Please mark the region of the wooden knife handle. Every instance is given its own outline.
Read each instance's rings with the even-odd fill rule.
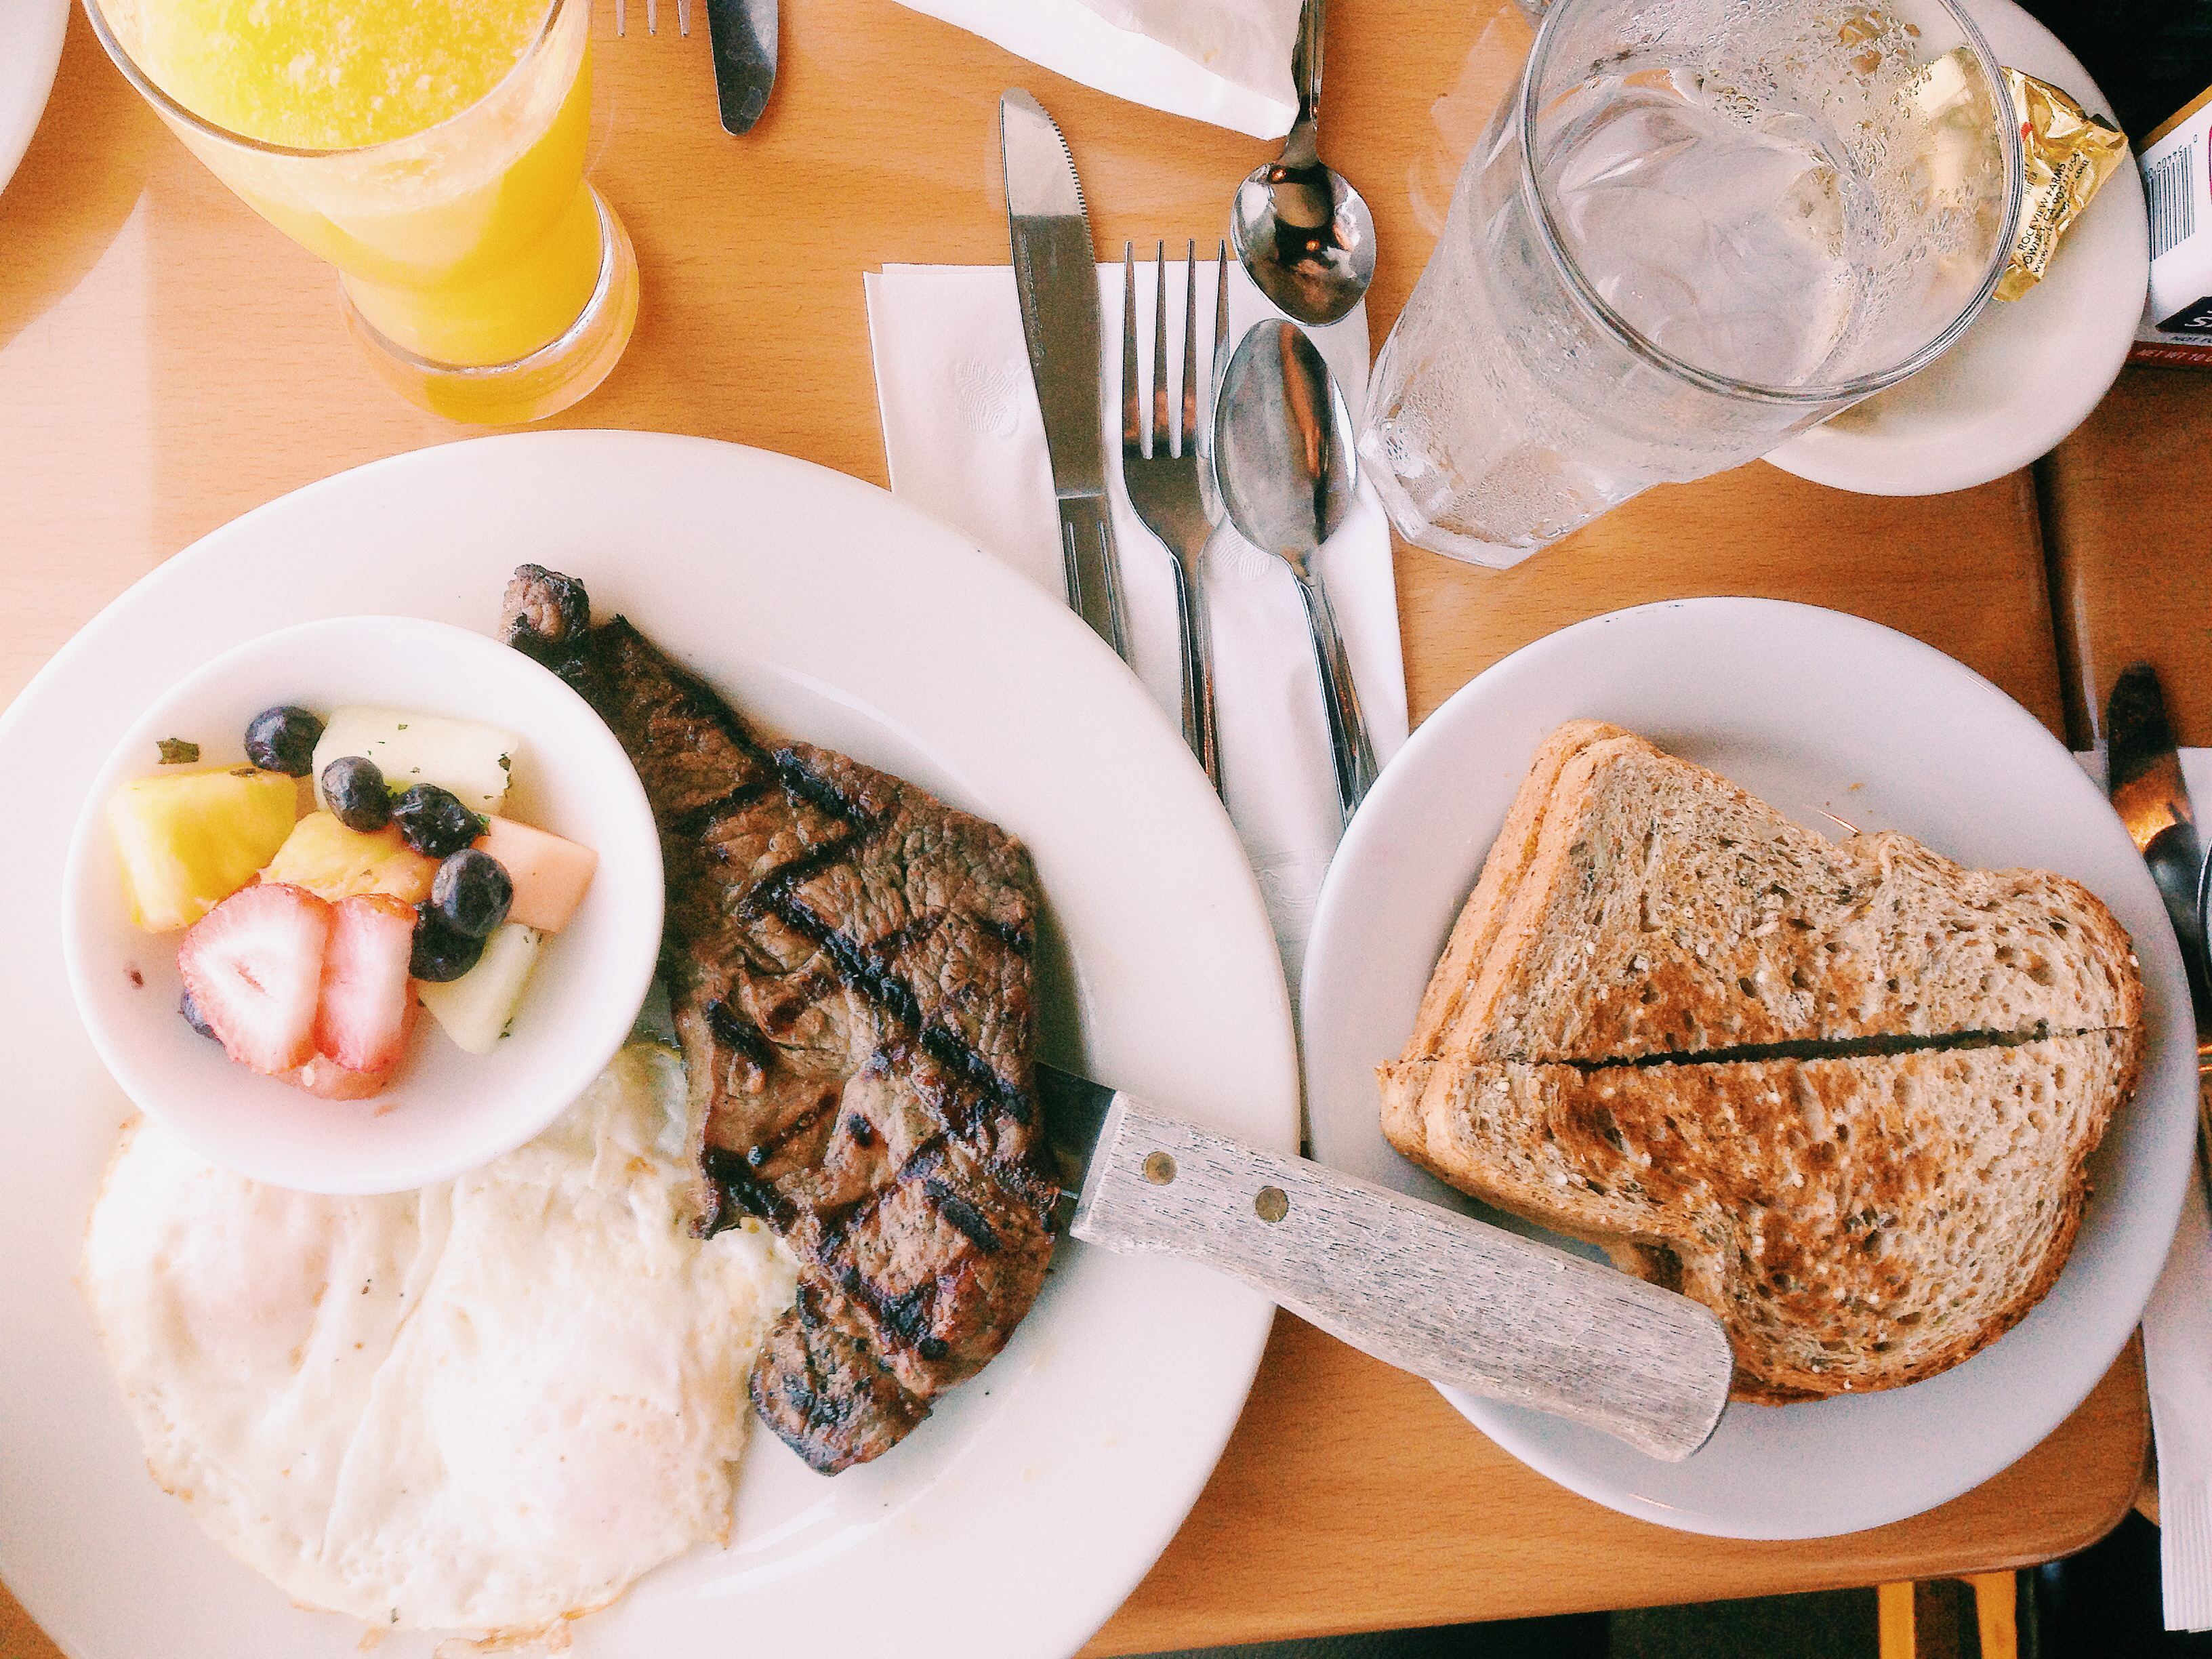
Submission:
[[[1426,1378],[1600,1428],[1666,1462],[1684,1460],[1707,1440],[1726,1405],[1733,1359],[1722,1325],[1705,1307],[1628,1275],[1304,1159],[1274,1155],[1156,1114],[1144,1103],[1121,1093],[1108,1114],[1071,1229],[1073,1236],[1115,1252],[1155,1251],[1188,1258],[1236,1277],[1361,1351]]]

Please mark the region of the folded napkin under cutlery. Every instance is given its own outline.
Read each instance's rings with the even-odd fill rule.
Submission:
[[[962,530],[1056,599],[1066,598],[1061,539],[1042,422],[1030,379],[1011,267],[890,266],[866,278],[878,389],[893,493]],[[1290,984],[1297,986],[1314,902],[1341,829],[1332,754],[1307,623],[1296,582],[1284,562],[1246,545],[1224,525],[1201,561],[1211,623],[1224,794],[1274,924]],[[1366,488],[1321,555],[1379,762],[1387,762],[1406,738],[1407,721],[1389,535],[1380,506]],[[1132,510],[1116,465],[1107,469],[1133,665],[1179,733],[1181,662],[1171,558]],[[1118,386],[1123,273],[1118,258],[1099,267],[1103,330],[1101,421],[1109,455],[1120,454]],[[1313,334],[1358,416],[1364,402],[1369,359],[1364,309]],[[1240,268],[1231,264],[1231,341],[1273,311]],[[1148,349],[1154,274],[1148,245],[1138,272],[1138,315]],[[1170,365],[1181,357],[1182,291],[1170,290]],[[1210,360],[1211,306],[1200,306],[1201,366]],[[1199,292],[1211,295],[1216,267],[1211,260],[1199,265]],[[1140,350],[1139,373],[1149,387],[1150,349]]]
[[[2141,1322],[2157,1460],[2164,1621],[2169,1630],[2212,1630],[2212,1229],[2203,1180],[2193,1173],[2175,1237]],[[2212,802],[2212,750],[2179,750],[2184,780],[2192,801]],[[2096,753],[2076,757],[2101,783],[2104,758]]]
[[[901,0],[906,5],[981,35],[1010,52],[1072,79],[1139,104],[1265,138],[1286,134],[1297,111],[1290,70],[1301,0]]]

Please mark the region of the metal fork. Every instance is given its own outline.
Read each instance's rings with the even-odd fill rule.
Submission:
[[[675,0],[679,33],[688,38],[690,21],[690,0]],[[647,33],[657,34],[659,0],[646,0],[645,6]],[[613,0],[617,36],[626,36],[626,17],[627,0]]]
[[[1182,672],[1182,720],[1183,734],[1218,792],[1221,779],[1208,640],[1200,572],[1200,556],[1221,515],[1200,449],[1200,402],[1197,361],[1195,240],[1187,243],[1185,328],[1182,357],[1179,426],[1170,421],[1164,243],[1156,244],[1156,298],[1152,352],[1153,374],[1149,434],[1138,375],[1135,282],[1133,246],[1125,241],[1122,360],[1122,473],[1129,497],[1140,519],[1171,556],[1176,578]],[[1226,335],[1227,279],[1225,243],[1221,250],[1216,301],[1216,365]]]

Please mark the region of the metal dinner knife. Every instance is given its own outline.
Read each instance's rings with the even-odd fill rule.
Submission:
[[[2107,795],[2150,870],[2172,923],[2187,975],[2197,1028],[2200,1079],[2198,1158],[2212,1187],[2212,1124],[2207,1118],[2202,1080],[2212,1069],[2212,969],[2199,890],[2205,861],[2160,687],[2151,665],[2139,662],[2125,667],[2118,677],[2106,708]]]
[[[1107,499],[1099,291],[1093,247],[1078,177],[1063,137],[1045,111],[1029,93],[1015,88],[1001,94],[1000,129],[1012,262],[1028,356],[1042,419],[1061,528],[1068,603],[1119,654],[1127,656],[1118,586],[1118,557]]]
[[[1150,1251],[1183,1256],[1243,1280],[1313,1324],[1382,1360],[1440,1382],[1595,1426],[1665,1462],[1682,1461],[1707,1441],[1728,1402],[1732,1354],[1721,1323],[1705,1306],[1628,1275],[1302,1158],[1269,1153],[1166,1116],[1128,1095],[1040,1064],[1036,1070],[1048,1141],[1061,1168],[1063,1222],[1073,1237],[1115,1252]]]
[[[776,77],[778,58],[778,0],[707,0],[706,6],[721,125],[728,133],[740,136],[750,131],[763,111]]]

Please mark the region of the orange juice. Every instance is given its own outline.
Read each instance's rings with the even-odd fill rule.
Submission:
[[[464,419],[532,419],[580,396],[611,367],[635,316],[635,268],[617,220],[582,179],[589,108],[588,0],[94,0],[94,21],[117,59],[198,155],[263,216],[340,270],[356,325],[389,380],[420,403]]]

